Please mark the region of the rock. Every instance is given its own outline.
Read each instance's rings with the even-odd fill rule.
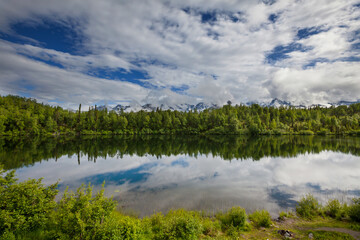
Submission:
[[[313,239],[314,238],[313,233],[309,233],[308,237],[310,238],[308,239]]]
[[[287,239],[290,239],[294,237],[295,236],[294,233],[291,232],[287,230],[278,230],[278,233]]]

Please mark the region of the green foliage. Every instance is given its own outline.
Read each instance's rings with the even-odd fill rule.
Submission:
[[[233,227],[239,230],[246,230],[248,229],[247,218],[246,210],[240,207],[233,207],[230,209],[225,213],[221,213],[216,216],[220,220],[222,229],[226,230]]]
[[[13,233],[8,230],[6,230],[6,231],[1,234],[3,235],[0,235],[0,240],[16,240],[16,238],[14,234],[15,233]]]
[[[281,211],[279,214],[279,219],[281,220],[285,220],[286,218],[290,218],[294,217],[294,213],[292,212],[287,212]]]
[[[352,203],[349,207],[348,210],[348,214],[350,218],[352,221],[360,223],[360,198],[354,198]]]
[[[109,217],[105,218],[104,222],[97,228],[95,233],[92,239],[101,240],[107,240],[126,239],[130,239],[134,240],[139,239],[144,239],[142,226],[140,220],[138,219],[127,216],[124,216],[116,212],[112,212]]]
[[[197,212],[180,209],[171,211],[165,215],[159,213],[143,219],[123,215],[115,210],[115,201],[105,197],[103,189],[93,196],[91,186],[86,187],[82,186],[74,193],[65,192],[61,200],[56,205],[54,198],[57,193],[56,184],[46,187],[41,184],[41,179],[37,180],[32,179],[24,182],[17,183],[13,171],[6,174],[0,167],[0,240],[20,239],[25,240],[31,239],[48,240],[52,239],[67,240],[73,239],[90,240],[131,239],[223,239],[227,237],[238,240],[243,231],[250,230],[245,210],[240,207],[234,207],[224,213],[220,213],[214,218],[202,216]],[[328,215],[334,217],[341,216],[348,209],[348,214],[353,221],[359,222],[359,213],[360,199],[353,199],[353,204],[349,207],[342,205],[336,200],[329,201],[325,208]],[[307,218],[311,218],[320,213],[320,207],[316,199],[311,195],[306,195],[300,202],[296,210],[299,215]],[[253,212],[249,217],[255,227],[268,227],[272,224],[268,211],[262,210]],[[344,234],[314,231],[314,239],[350,239],[348,235]],[[355,230],[359,230],[359,224],[355,223],[350,227]],[[280,213],[280,217],[289,217],[291,213]]]
[[[312,233],[313,235],[313,239],[320,240],[353,240],[354,238],[348,234],[344,233],[337,232],[321,231],[308,231],[308,234]]]
[[[186,211],[182,209],[177,210],[172,210],[165,216],[160,213],[153,215],[148,221],[150,222],[153,239],[197,239],[202,232],[202,228],[200,216],[197,212],[190,211]]]
[[[218,109],[208,109],[201,112],[194,111],[186,112],[155,110],[151,112],[142,111],[129,113],[109,111],[105,109],[100,111],[96,108],[91,107],[86,111],[81,111],[81,103],[77,112],[68,111],[61,108],[37,103],[35,100],[16,96],[0,97],[0,135],[16,136],[21,135],[30,135],[87,134],[139,134],[143,135],[152,134],[223,134],[230,135],[234,134],[269,135],[293,134],[310,135],[345,134],[360,135],[360,103],[351,105],[328,108],[322,108],[318,107],[309,109],[262,107],[256,104],[250,106],[238,105],[234,106],[228,105]]]
[[[310,130],[302,130],[297,133],[300,135],[314,135],[314,132]]]
[[[54,200],[57,193],[56,186],[57,188],[57,183],[46,187],[41,183],[41,179],[37,180],[34,179],[23,182],[17,183],[14,177],[14,171],[10,172],[3,176],[4,172],[0,167],[0,233],[10,231],[8,232],[18,233],[24,231],[32,231],[44,227],[50,218],[50,215],[56,204]]]
[[[110,215],[115,209],[116,203],[112,200],[104,196],[104,189],[100,190],[93,198],[92,193],[92,188],[90,185],[86,188],[82,185],[75,194],[74,192],[69,193],[66,191],[57,206],[54,218],[55,222],[54,224],[57,232],[74,239],[90,239],[95,236],[98,229],[103,229],[103,225],[108,219]],[[111,223],[109,223],[111,227]]]
[[[271,226],[272,223],[271,218],[271,217],[268,211],[264,210],[258,210],[249,215],[249,219],[250,219],[255,227],[260,228],[258,227],[263,227],[267,228]]]
[[[313,219],[314,217],[319,215],[321,208],[321,207],[316,198],[310,194],[308,194],[302,198],[296,207],[296,211],[298,215],[304,218],[309,219]]]
[[[203,229],[202,233],[206,236],[213,237],[217,236],[218,234],[221,230],[221,224],[218,219],[213,219],[208,217],[204,217],[202,220],[202,225]]]
[[[333,217],[331,218],[341,219],[345,217],[346,217],[347,209],[347,205],[345,204],[341,204],[337,199],[333,199],[328,201],[326,206],[324,208],[325,214],[328,216]]]

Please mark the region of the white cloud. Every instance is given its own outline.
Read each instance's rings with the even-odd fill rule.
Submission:
[[[60,105],[75,109],[81,102],[85,108],[99,101],[107,101],[140,100],[149,91],[135,84],[125,82],[115,81],[92,77],[86,75],[75,71],[66,70],[51,66],[44,63],[32,60],[16,54],[14,49],[7,45],[0,42],[0,72],[1,86],[2,90],[8,94],[18,94],[20,93],[32,96],[36,96],[39,100],[48,103],[55,101],[66,101]]]
[[[72,104],[79,100],[93,102],[97,99],[106,99],[110,101],[127,100],[134,94],[133,99],[139,101],[164,96],[163,88],[179,87],[185,85],[190,88],[182,92],[190,98],[185,99],[182,94],[166,92],[167,99],[171,99],[194,101],[199,99],[223,104],[230,99],[235,103],[254,100],[265,100],[275,97],[312,103],[319,101],[331,101],[337,99],[357,99],[360,93],[357,87],[350,89],[348,84],[353,84],[358,73],[355,68],[358,63],[339,63],[333,62],[348,57],[359,56],[359,52],[352,51],[350,40],[352,33],[358,29],[359,8],[353,7],[355,0],[322,1],[295,1],[279,0],[270,6],[258,1],[239,1],[235,0],[223,1],[212,0],[180,1],[136,1],[99,1],[95,0],[63,2],[34,0],[35,1],[16,0],[9,2],[5,2],[0,10],[0,30],[10,33],[12,22],[31,22],[34,26],[46,18],[63,25],[71,24],[82,40],[78,45],[79,50],[89,54],[82,56],[69,54],[37,46],[12,44],[3,41],[1,45],[7,45],[14,49],[13,55],[24,54],[62,64],[66,69],[46,68],[40,63],[30,59],[25,60],[30,64],[36,65],[39,71],[32,71],[31,75],[15,62],[11,65],[0,63],[8,67],[0,72],[2,92],[16,92],[16,87],[9,88],[9,81],[20,81],[32,76],[32,84],[44,85],[44,89],[49,90],[53,84],[50,69],[58,79],[67,78],[68,91],[78,91],[82,98],[73,98]],[[89,77],[84,74],[94,68],[105,68],[113,69],[142,70],[147,72],[149,77],[146,81],[161,90],[151,90],[151,96],[147,97],[149,90],[132,84],[112,82]],[[289,58],[277,61],[274,67],[266,62],[266,55],[278,45],[286,46],[294,42],[300,43],[311,50],[302,52],[298,51],[287,53]],[[317,27],[328,30],[298,41],[296,36],[298,29]],[[216,22],[202,24],[200,12],[218,13]],[[303,70],[303,67],[318,58],[323,58],[331,62],[325,65],[316,64],[315,68]],[[46,97],[69,102],[69,95],[61,95],[51,90]],[[75,77],[83,79],[83,87],[77,88],[70,83]],[[234,22],[225,15],[233,13],[241,17],[242,21]],[[275,24],[268,20],[269,14],[277,14]],[[107,94],[114,89],[125,89],[118,94]],[[114,83],[122,86],[109,89],[105,87]],[[346,73],[355,74],[353,78],[342,78]],[[219,89],[215,95],[212,85]],[[130,86],[137,91],[126,91]],[[326,69],[335,74],[326,74]],[[329,85],[338,88],[330,90]],[[39,99],[43,96],[33,95]],[[24,60],[24,56],[16,56]]]
[[[321,103],[325,103],[334,102],[342,100],[356,100],[359,98],[360,90],[360,86],[359,82],[360,76],[360,70],[358,62],[336,62],[334,63],[318,63],[315,67],[306,69],[300,69],[284,68],[280,69],[274,73],[272,79],[267,84],[272,96],[277,96],[284,99],[288,99],[296,103],[311,104],[312,102]]]

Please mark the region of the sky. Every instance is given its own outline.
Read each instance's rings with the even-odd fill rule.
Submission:
[[[298,104],[325,104],[342,100],[353,101],[360,99],[360,0],[162,0],[138,0],[134,1],[116,0],[73,0],[69,1],[47,0],[0,0],[0,95],[17,95],[34,98],[41,102],[73,109],[77,108],[80,103],[84,106],[151,103],[155,105],[205,102],[223,105],[229,100],[234,104],[250,102],[266,102],[276,98]]]

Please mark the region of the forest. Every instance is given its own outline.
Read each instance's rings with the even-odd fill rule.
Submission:
[[[316,107],[304,109],[300,109],[289,107],[262,107],[256,104],[250,106],[240,105],[225,105],[218,109],[210,109],[199,112],[195,111],[183,112],[157,109],[151,112],[142,111],[136,112],[118,112],[105,110],[98,110],[96,105],[82,112],[81,103],[77,111],[66,110],[60,107],[47,105],[30,98],[9,95],[0,97],[0,135],[14,136],[33,135],[92,135],[99,134],[132,135],[136,134],[143,135],[153,134],[158,135],[169,134],[184,135],[198,134],[241,135],[279,135],[288,134],[311,135],[315,134],[322,135],[332,134],[337,135],[360,135],[360,103],[344,106],[326,108]]]

